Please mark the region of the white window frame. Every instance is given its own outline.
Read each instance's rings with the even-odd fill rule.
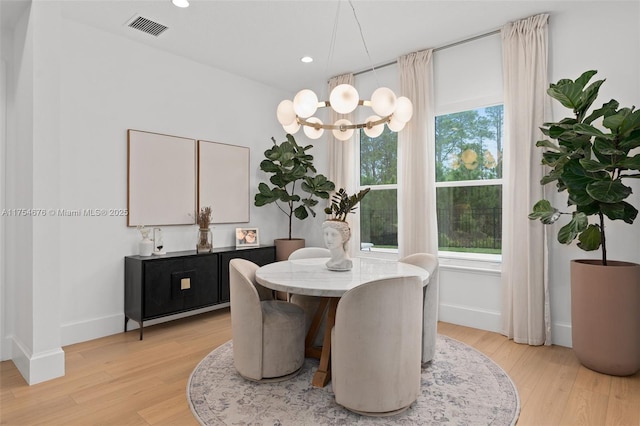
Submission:
[[[364,250],[361,248],[360,227],[360,209],[356,210],[357,222],[357,227],[354,220],[354,228],[352,231],[352,252],[354,257],[367,257],[395,260],[399,259],[398,250],[378,248],[373,247],[369,250]],[[360,167],[360,133],[357,133],[356,142],[354,145],[355,153],[354,157],[355,161],[355,170],[356,192],[370,187],[372,191],[379,190],[398,189],[398,184],[368,185],[360,185],[360,178],[361,174]]]
[[[434,122],[436,117],[446,115],[472,110],[500,105],[504,105],[503,97],[483,97],[445,106],[437,109],[434,114]],[[502,259],[502,254],[493,254],[462,252],[443,251],[439,250],[438,253],[439,258],[445,259],[449,259],[456,264],[469,262],[472,263],[478,262],[497,263],[501,263]],[[488,179],[486,180],[477,180],[457,181],[435,182],[435,188],[450,187],[462,187],[481,186],[498,185],[503,186],[503,179]],[[503,152],[508,141],[504,138],[503,143]],[[503,161],[503,173],[505,168]]]

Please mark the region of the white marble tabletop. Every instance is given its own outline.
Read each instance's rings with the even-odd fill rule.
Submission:
[[[347,291],[364,283],[380,279],[407,276],[418,276],[423,280],[424,285],[428,284],[429,273],[420,267],[402,262],[367,258],[353,258],[353,268],[349,271],[329,271],[325,265],[329,258],[309,258],[303,259],[282,261],[265,265],[256,270],[256,282],[270,289],[297,294],[330,297],[340,297]]]

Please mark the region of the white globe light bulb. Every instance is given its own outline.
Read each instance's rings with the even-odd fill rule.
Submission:
[[[388,128],[393,131],[395,132],[399,132],[400,131],[404,128],[406,123],[398,120],[394,117],[392,117],[390,121],[387,124]]]
[[[390,88],[382,87],[375,90],[372,95],[371,100],[371,106],[374,112],[382,117],[391,115],[394,111],[396,107],[396,97],[394,93]]]
[[[352,86],[348,84],[340,84],[331,91],[330,98],[331,107],[337,112],[341,114],[347,114],[355,110],[358,105],[359,99],[359,95],[356,89]]]
[[[384,130],[384,123],[382,123],[371,127],[367,126],[364,127],[364,132],[368,137],[373,138],[380,136]],[[376,115],[372,115],[365,120],[365,123],[375,122],[382,118]]]
[[[350,139],[354,133],[354,129],[333,129],[332,132],[335,138],[342,141],[346,141]],[[349,120],[345,119],[340,119],[333,124],[336,126],[348,126],[353,124]]]
[[[293,102],[290,100],[284,100],[279,103],[277,110],[277,118],[280,124],[284,126],[291,124],[296,121],[296,116],[295,112],[293,108]]]
[[[292,123],[287,125],[283,125],[283,129],[289,134],[293,134],[297,133],[300,128],[300,124],[296,121],[295,121]]]
[[[396,99],[396,108],[393,114],[393,118],[399,121],[407,123],[411,119],[413,112],[413,107],[411,101],[407,98],[403,96]]]
[[[302,118],[306,118],[312,116],[316,112],[318,105],[318,99],[316,94],[311,90],[307,89],[303,89],[296,94],[293,100],[293,107],[295,112],[298,116]]]
[[[323,134],[325,129],[321,128],[317,128],[305,125],[304,127],[303,125],[303,130],[306,136],[313,140],[320,138]],[[306,120],[307,122],[314,123],[321,125],[323,124],[321,120],[316,117],[311,117]]]

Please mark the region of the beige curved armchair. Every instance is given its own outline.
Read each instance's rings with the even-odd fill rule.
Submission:
[[[286,301],[274,300],[272,291],[258,284],[254,275],[259,266],[245,259],[231,259],[230,264],[230,302],[234,365],[241,376],[254,381],[273,381],[286,379],[298,373],[304,362],[305,314],[302,308]]]
[[[420,359],[421,354],[422,282],[418,277],[400,277],[369,282],[346,292],[338,303],[335,325],[332,331],[332,385],[337,403],[352,411],[367,415],[391,415],[406,409],[416,400],[420,393],[421,372]]]
[[[412,264],[421,267],[429,272],[429,282],[423,291],[423,320],[422,343],[422,352],[421,361],[423,364],[431,361],[435,355],[437,335],[438,307],[439,289],[438,264],[439,264],[437,256],[427,253],[416,253],[400,259],[400,262]]]
[[[305,330],[308,332],[321,300],[319,297],[291,294],[289,301],[300,306],[304,309],[306,318],[306,326]],[[291,260],[311,258],[330,258],[331,254],[329,249],[320,247],[305,247],[292,252],[288,259]],[[324,313],[314,340],[312,346],[318,347],[323,345],[323,337],[325,333],[327,312]]]

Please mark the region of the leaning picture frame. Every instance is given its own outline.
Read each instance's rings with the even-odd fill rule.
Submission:
[[[258,228],[236,228],[235,233],[236,248],[254,247],[259,246],[259,232]]]

